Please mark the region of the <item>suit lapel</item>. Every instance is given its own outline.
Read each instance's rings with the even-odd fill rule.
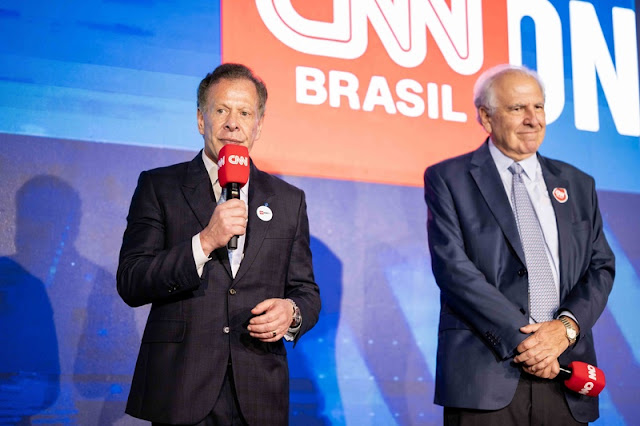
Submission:
[[[513,248],[523,265],[526,265],[524,254],[512,209],[501,179],[490,153],[486,140],[485,143],[477,150],[474,153],[471,161],[470,172],[487,204],[503,232],[509,243]]]
[[[257,214],[257,210],[259,206],[269,205],[275,217],[278,213],[277,205],[275,205],[276,197],[272,187],[269,183],[269,176],[257,169],[253,163],[251,163],[249,194],[248,221],[245,241],[244,256],[235,278],[234,283],[241,279],[254,261],[259,252],[265,237],[271,221],[264,221],[258,218]]]
[[[574,255],[571,251],[571,237],[572,221],[570,205],[568,202],[560,203],[553,194],[554,188],[564,188],[570,196],[569,181],[560,177],[560,171],[544,157],[537,155],[541,165],[543,176],[556,218],[559,248],[560,266],[560,300],[563,300],[570,287],[568,284],[567,275],[568,268],[570,261]]]
[[[187,165],[187,171],[182,184],[182,191],[187,202],[197,218],[202,228],[206,227],[208,224],[216,204],[211,182],[201,157],[202,151]]]
[[[182,189],[184,196],[195,215],[203,230],[208,224],[216,206],[216,202],[210,178],[202,159],[202,151],[200,151],[196,157],[188,164],[187,171],[182,184]],[[230,277],[231,275],[231,270],[226,247],[221,247],[214,252],[219,261],[223,264]]]

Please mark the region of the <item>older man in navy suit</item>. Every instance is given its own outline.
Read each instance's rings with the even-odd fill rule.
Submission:
[[[223,64],[203,79],[198,90],[197,123],[204,140],[204,149],[192,161],[141,173],[132,201],[122,244],[117,280],[119,294],[131,307],[152,303],[142,341],[126,410],[130,415],[161,424],[218,425],[284,425],[288,423],[289,380],[286,351],[283,340],[296,340],[317,323],[320,307],[319,289],[314,280],[305,197],[302,191],[258,169],[251,163],[249,182],[240,189],[240,199],[225,199],[218,181],[218,153],[225,144],[245,145],[249,150],[260,136],[263,123],[267,91],[263,82],[242,64]],[[235,235],[239,236],[237,250],[227,251],[227,243]]]
[[[425,173],[425,199],[428,206],[428,235],[434,276],[441,291],[441,307],[438,342],[435,403],[444,406],[444,423],[448,425],[562,425],[581,424],[598,419],[598,399],[567,391],[556,378],[560,366],[575,360],[596,364],[592,329],[605,307],[614,280],[614,257],[605,237],[593,179],[571,165],[541,156],[537,151],[545,136],[544,88],[536,73],[523,67],[504,65],[487,70],[477,81],[474,96],[478,119],[490,136],[476,151],[430,166]]]

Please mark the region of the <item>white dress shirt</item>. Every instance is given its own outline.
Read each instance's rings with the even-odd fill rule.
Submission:
[[[539,221],[545,242],[546,252],[552,271],[554,282],[558,296],[560,291],[559,287],[560,279],[559,245],[557,225],[555,213],[542,173],[541,167],[536,154],[518,162],[524,170],[523,181]],[[491,139],[489,139],[489,151],[495,163],[513,211],[512,189],[513,175],[508,169],[515,161],[508,157],[497,148]],[[568,311],[562,311],[558,316],[565,315],[577,322],[574,316]],[[534,322],[531,318],[530,322]]]

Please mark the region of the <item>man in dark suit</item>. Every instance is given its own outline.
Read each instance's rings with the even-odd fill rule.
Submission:
[[[573,166],[537,154],[545,134],[544,89],[536,73],[523,67],[504,65],[487,70],[477,81],[474,96],[479,121],[490,136],[476,151],[430,166],[425,173],[425,198],[428,208],[428,235],[434,276],[441,291],[441,307],[438,340],[435,403],[444,406],[444,424],[472,425],[580,424],[598,419],[598,399],[564,390],[561,382],[553,379],[559,374],[559,366],[577,360],[596,365],[592,328],[605,307],[614,279],[614,257],[605,238],[593,179]],[[518,199],[529,203],[540,243],[538,254],[547,278],[538,281],[541,267],[527,248],[531,240],[530,231],[523,232],[524,224],[534,223],[523,216]],[[550,291],[544,316],[534,313],[541,305],[537,298],[542,286]],[[526,189],[516,196],[513,192],[523,184]]]
[[[302,191],[260,170],[251,161],[249,182],[241,189],[241,199],[227,199],[218,182],[218,153],[225,144],[240,144],[251,150],[262,129],[267,93],[264,83],[244,65],[223,64],[203,79],[198,90],[197,126],[204,139],[204,149],[192,161],[141,173],[132,201],[121,250],[117,278],[118,291],[125,302],[133,307],[152,303],[143,337],[126,410],[130,415],[161,424],[238,425],[284,425],[288,423],[289,382],[286,350],[282,339],[296,341],[317,323],[320,307],[319,290],[314,280],[305,197]],[[237,250],[227,250],[227,244],[233,235],[240,236]]]

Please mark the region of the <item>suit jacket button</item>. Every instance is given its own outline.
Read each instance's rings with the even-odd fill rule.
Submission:
[[[230,330],[231,329],[227,326],[223,328],[223,331],[225,334],[229,334]]]
[[[229,290],[229,294],[234,295],[236,294],[236,290],[232,288],[232,289]]]
[[[518,275],[522,277],[522,276],[526,275],[527,271],[527,270],[523,268],[518,271]]]

